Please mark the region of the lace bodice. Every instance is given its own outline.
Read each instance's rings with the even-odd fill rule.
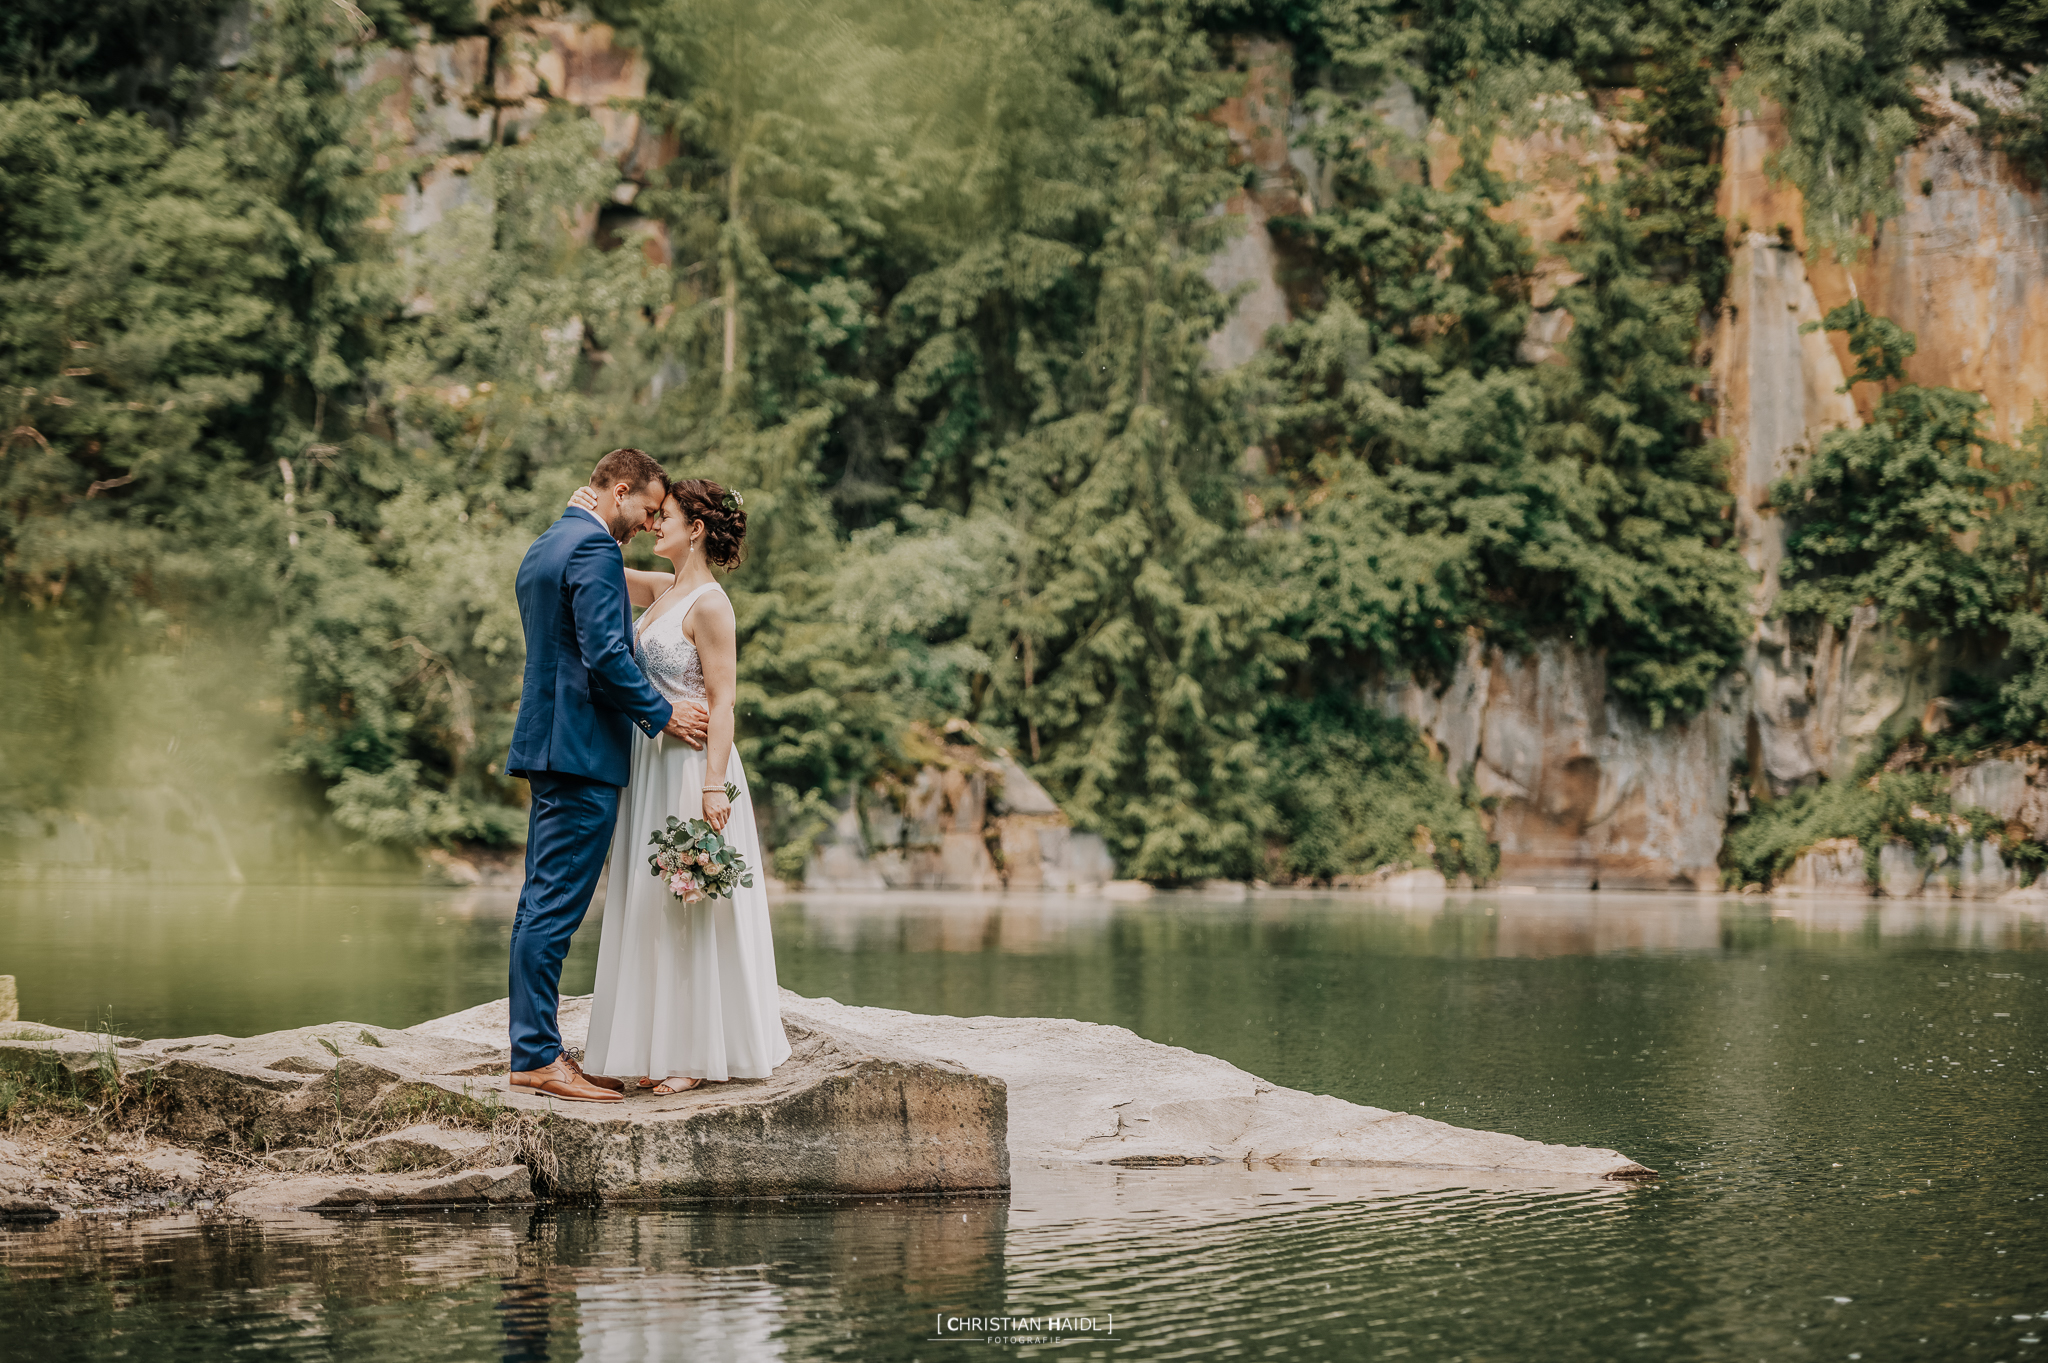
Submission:
[[[665,611],[650,624],[636,630],[633,650],[635,659],[645,676],[665,698],[673,702],[687,699],[701,703],[707,698],[700,654],[681,628],[683,621],[698,599],[707,592],[721,590],[717,583],[707,583],[694,590],[681,602]]]

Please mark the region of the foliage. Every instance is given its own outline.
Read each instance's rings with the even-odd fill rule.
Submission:
[[[185,69],[202,67],[215,56],[216,28],[227,6],[219,0],[16,0],[0,13],[0,99],[31,98],[42,93],[59,93],[128,108],[184,109],[190,95]]]
[[[2037,741],[2048,736],[2048,421],[2036,420],[2016,448],[2008,450],[2001,471],[2005,483],[1980,552],[1998,566],[2008,586],[1999,623],[2008,638],[2004,658],[2008,674],[1997,692],[1994,733],[2021,741]]]
[[[1999,564],[1965,546],[1985,529],[1996,472],[1986,464],[1997,455],[1980,426],[1983,398],[1951,389],[1904,384],[1904,363],[1914,350],[1913,338],[1888,320],[1872,316],[1859,300],[1830,311],[1822,325],[1846,333],[1858,366],[1843,388],[1863,383],[1889,384],[1867,426],[1825,434],[1811,456],[1772,487],[1771,501],[1788,519],[1782,611],[1815,614],[1841,628],[1859,603],[1873,601],[1883,621],[1900,625],[1916,636],[1984,629],[1994,621],[2006,575]]]
[[[518,673],[516,614],[504,588],[540,513],[551,513],[568,481],[528,491],[569,428],[601,433],[616,411],[646,306],[663,300],[662,275],[632,256],[564,252],[564,208],[611,184],[592,156],[591,125],[551,125],[526,146],[488,153],[472,178],[473,198],[400,263],[377,230],[376,127],[333,44],[337,8],[287,6],[175,145],[140,119],[51,96],[0,111],[0,172],[12,201],[32,206],[6,220],[0,362],[14,426],[4,478],[9,596],[131,634],[159,608],[205,620],[275,620],[264,647],[282,685],[283,767],[329,785],[339,823],[371,840],[506,842],[522,824],[491,764],[505,742]],[[600,367],[577,342],[602,327],[613,349]]]
[[[1584,279],[1559,296],[1575,323],[1567,343],[1568,365],[1544,373],[1552,418],[1538,434],[1539,448],[1556,451],[1530,502],[1550,511],[1521,565],[1531,588],[1561,600],[1561,614],[1607,651],[1610,685],[1660,725],[1667,713],[1690,714],[1704,706],[1715,682],[1734,663],[1749,633],[1748,572],[1728,540],[1723,468],[1726,447],[1697,438],[1704,408],[1692,394],[1705,375],[1689,363],[1701,297],[1694,284],[1659,282],[1640,250],[1646,228],[1611,193],[1590,185],[1578,242],[1567,246],[1568,258]]]
[[[1690,363],[1703,296],[1691,274],[1700,268],[1717,295],[1723,271],[1711,202],[1717,179],[1705,162],[1713,109],[1689,66],[1665,77],[1690,93],[1647,124],[1616,185],[1589,183],[1577,237],[1563,248],[1582,280],[1556,300],[1574,322],[1560,364],[1531,373],[1516,362],[1529,315],[1527,238],[1492,215],[1511,188],[1484,167],[1476,139],[1443,187],[1415,183],[1388,156],[1399,137],[1358,104],[1326,99],[1308,139],[1328,167],[1329,203],[1295,224],[1330,291],[1325,308],[1275,334],[1271,446],[1303,516],[1302,534],[1281,553],[1297,593],[1289,631],[1331,657],[1442,671],[1475,627],[1516,645],[1558,631],[1608,650],[1614,688],[1653,720],[1692,712],[1738,655],[1748,632],[1746,571],[1727,543],[1719,448],[1699,441],[1701,372]]]
[[[103,1096],[97,1074],[82,1074],[67,1067],[52,1050],[13,1048],[8,1070],[0,1071],[0,1124],[11,1126],[41,1117],[78,1118],[91,1113],[94,1101]],[[42,1039],[23,1030],[20,1040],[34,1041]]]
[[[2015,167],[2036,187],[2048,186],[2048,66],[2034,71],[2026,80],[2014,105],[1995,103],[1972,91],[1959,91],[1957,99],[1978,117],[1977,134],[1986,144],[2004,153]]]
[[[1267,873],[1275,879],[1321,880],[1403,863],[1434,866],[1450,879],[1465,874],[1480,882],[1491,878],[1499,863],[1475,807],[1444,779],[1439,763],[1429,755],[1409,724],[1327,695],[1314,701],[1280,700],[1269,708],[1263,730],[1267,788],[1274,818]]]
[[[996,716],[1021,718],[1036,745],[1050,740],[1041,768],[1078,818],[1105,834],[1129,874],[1158,880],[1250,873],[1256,864],[1255,738],[1260,685],[1289,650],[1268,627],[1268,595],[1249,541],[1237,533],[1230,460],[1245,440],[1224,380],[1205,370],[1205,338],[1223,316],[1221,301],[1200,273],[1218,223],[1209,208],[1228,190],[1227,140],[1208,116],[1225,90],[1205,41],[1175,6],[1137,7],[1115,54],[1111,112],[1120,157],[1111,167],[1102,235],[1088,264],[1100,283],[1080,374],[1065,394],[1067,410],[1012,445],[989,491],[1020,533],[1010,590],[977,614],[971,637],[994,659],[988,701]]]
[[[2048,505],[2044,505],[2043,487],[2048,484],[2048,422],[2036,421],[2014,447],[2002,449],[1995,473],[1998,485],[1988,494],[1982,514],[1986,522],[1972,554],[2000,587],[1990,620],[1943,635],[1960,663],[1949,671],[1942,702],[1947,721],[1938,733],[1926,736],[1931,756],[1964,764],[1987,750],[2048,739],[2048,616],[2042,594],[2044,562],[2048,562]]]
[[[1736,43],[1744,71],[1737,90],[1751,109],[1767,97],[1784,107],[1787,145],[1774,159],[1775,169],[1798,184],[1804,198],[1806,235],[1811,249],[1850,259],[1869,248],[1866,219],[1890,219],[1903,209],[1893,178],[1896,156],[1918,138],[1923,110],[1916,89],[1916,68],[1939,58],[1948,43],[1939,0],[1784,0],[1765,7],[1758,24]]]
[[[1788,517],[1788,539],[1779,610],[1819,617],[1841,627],[1864,602],[1913,636],[1940,638],[1963,665],[1949,681],[1952,726],[1934,741],[1955,760],[1996,744],[2035,741],[2048,734],[2048,626],[2044,626],[2043,579],[2048,560],[2048,422],[2037,421],[2014,448],[1991,441],[1979,426],[1984,401],[1974,394],[1906,383],[1904,363],[1914,350],[1914,337],[1853,303],[1830,313],[1823,325],[1846,332],[1859,365],[1849,382],[1887,385],[1868,426],[1825,435],[1812,457],[1773,487],[1772,500]]]
[[[65,1058],[54,1049],[10,1047],[0,1062],[0,1128],[12,1128],[24,1123],[89,1121],[94,1127],[105,1127],[138,1109],[146,1115],[157,1093],[154,1075],[146,1071],[137,1079],[123,1073],[109,1011],[91,1034],[97,1039],[89,1061]],[[63,1034],[34,1025],[14,1028],[4,1035],[5,1040],[33,1043],[60,1039]]]
[[[741,629],[740,748],[785,876],[856,788],[906,761],[912,726],[963,716],[1011,750],[1140,877],[1354,874],[1411,854],[1421,824],[1447,873],[1491,869],[1474,801],[1361,698],[1374,673],[1444,674],[1476,637],[1513,648],[1558,633],[1604,651],[1617,696],[1656,724],[1694,712],[1744,646],[1747,572],[1728,543],[1719,448],[1702,438],[1695,347],[1727,274],[1717,192],[1718,71],[1734,55],[1789,113],[1792,171],[1835,242],[1885,210],[1891,152],[1914,126],[1909,67],[1941,43],[1932,0],[1536,3],[1495,0],[806,0],[599,0],[598,14],[653,62],[641,119],[677,149],[625,209],[590,113],[557,100],[504,144],[460,146],[460,178],[409,159],[364,73],[391,48],[480,26],[470,4],[276,0],[237,46],[218,44],[213,0],[23,0],[0,29],[0,580],[26,665],[0,676],[0,799],[16,810],[75,805],[90,778],[173,790],[259,771],[263,801],[292,786],[358,843],[516,842],[521,788],[499,774],[522,662],[509,584],[520,553],[603,449],[629,443],[748,491],[751,552],[729,583]],[[2012,636],[2010,715],[2040,722],[2032,480],[1969,481],[1961,404],[1899,389],[1877,463],[1834,445],[1844,525],[1865,477],[1895,519],[1851,526],[1869,552],[1897,524],[1946,583],[1969,575],[1940,551],[1942,517],[2009,485],[1975,555],[1985,627]],[[1295,40],[1315,211],[1273,224],[1295,313],[1256,366],[1219,373],[1205,343],[1230,304],[1204,277],[1245,174],[1212,111],[1237,89],[1232,42],[1275,31]],[[1565,254],[1578,282],[1539,299],[1537,254],[1486,154],[1500,130],[1589,128],[1593,89],[1640,88],[1616,176],[1592,183]],[[1457,144],[1457,169],[1436,175],[1394,98],[1402,81]],[[1812,541],[1809,593],[1852,593],[1875,566]],[[206,796],[183,818],[233,824],[258,801]],[[1969,4],[1952,12],[1971,43],[2019,41]],[[1542,354],[1525,346],[1539,300],[1563,338]]]
[[[1845,333],[1857,366],[1844,388],[1867,382],[1885,386],[1869,425],[1827,434],[1809,459],[1773,487],[1772,502],[1788,516],[1787,550],[1778,609],[1844,626],[1855,609],[1871,604],[1881,620],[1915,636],[1939,638],[1960,662],[1943,700],[1952,722],[1939,733],[1920,736],[1919,754],[1939,767],[1968,762],[1990,747],[2039,740],[2048,730],[2048,627],[2044,627],[2041,580],[2048,521],[2042,490],[2048,425],[2037,422],[2017,449],[1993,443],[1980,428],[1981,396],[1906,382],[1905,363],[1916,347],[1913,336],[1855,302],[1830,312],[1821,325]],[[1983,810],[1951,809],[1945,770],[1879,770],[1874,756],[1853,777],[1765,804],[1729,830],[1726,853],[1745,879],[1778,875],[1803,849],[1824,838],[1853,837],[1863,846],[1874,879],[1878,849],[1888,840],[1909,842],[1924,865],[1938,847],[1956,853],[1962,841],[1997,831],[1997,820]],[[2039,870],[2038,846],[2022,842],[2009,852],[2025,869]]]
[[[1759,804],[1750,815],[1730,825],[1723,854],[1741,883],[1773,883],[1813,844],[1830,838],[1855,838],[1864,854],[1866,877],[1877,883],[1880,851],[1889,841],[1909,844],[1921,866],[1933,865],[1939,849],[1953,858],[1965,843],[1995,830],[1996,821],[1984,811],[1951,806],[1946,772],[1878,769],[1874,758],[1863,763],[1852,778],[1797,790],[1784,798]]]
[[[1942,0],[1952,38],[1962,51],[1991,58],[2014,70],[2048,61],[2048,0]]]
[[[1730,265],[1724,241],[1726,224],[1715,207],[1722,176],[1722,101],[1715,74],[1716,39],[1703,23],[1711,13],[1689,5],[1652,6],[1652,27],[1644,38],[1647,54],[1633,68],[1642,95],[1624,104],[1623,113],[1641,129],[1627,140],[1619,177],[1619,192],[1642,233],[1629,255],[1660,282],[1692,284],[1704,309],[1719,305]]]

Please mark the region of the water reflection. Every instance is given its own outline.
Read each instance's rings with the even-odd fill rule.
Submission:
[[[786,984],[808,994],[847,988],[849,962],[976,958],[1027,976],[1057,962],[1184,954],[1301,952],[1469,960],[1700,956],[1736,951],[1934,948],[1975,952],[2048,947],[2042,917],[1989,903],[1870,900],[1771,901],[1683,895],[1472,895],[1408,904],[1338,894],[1265,893],[1236,901],[1167,894],[1139,904],[1067,895],[788,895],[774,906],[777,949]],[[86,1028],[111,1015],[118,1029],[142,1035],[240,1034],[343,1020],[399,1027],[502,996],[514,891],[388,885],[189,885],[104,880],[0,882],[0,972],[18,976],[24,1018]],[[590,989],[602,918],[594,912],[565,964],[565,992]],[[988,1012],[965,988],[942,997],[897,996],[891,1006]],[[916,987],[908,968],[888,988]],[[1056,992],[1041,1011],[1061,1012]]]
[[[505,891],[455,891],[415,885],[255,885],[236,887],[102,880],[0,884],[0,972],[17,976],[22,1017],[64,1026],[89,1028],[110,1015],[117,1030],[148,1036],[253,1033],[339,1020],[402,1026],[503,995],[514,893]],[[596,933],[584,933],[572,947],[564,982],[574,992],[588,991],[594,971]]]
[[[1974,1348],[2013,1358],[2048,1287],[2037,1267],[1997,1256],[2039,1250],[2039,1226],[2023,1217],[1980,1216],[1946,1239],[1934,1227],[1956,1207],[1911,1206],[1867,1218],[1781,1186],[1769,1218],[1756,1217],[1743,1194],[1696,1171],[1654,1186],[1621,1188],[1395,1171],[1247,1171],[1220,1169],[1024,1173],[1009,1203],[991,1199],[357,1218],[301,1217],[234,1223],[184,1217],[128,1226],[72,1222],[41,1231],[0,1231],[0,1333],[46,1363],[113,1356],[208,1359],[243,1350],[291,1358],[412,1360],[891,1360],[988,1356],[928,1344],[934,1313],[1115,1314],[1115,1345],[1016,1348],[1015,1357],[1358,1357],[1598,1359],[1649,1348],[1660,1358],[1952,1357]]]
[[[1312,1166],[1281,1168],[1228,1165],[1147,1168],[1013,1162],[1008,1221],[1014,1250],[1021,1232],[1070,1244],[1096,1243],[1112,1254],[1133,1235],[1163,1231],[1241,1230],[1250,1221],[1303,1209],[1346,1205],[1358,1216],[1403,1216],[1415,1204],[1453,1195],[1488,1194],[1507,1204],[1548,1206],[1580,1217],[1619,1213],[1626,1198],[1641,1191],[1645,1184],[1508,1171]]]
[[[580,1285],[575,1290],[580,1356],[595,1363],[657,1363],[706,1358],[730,1359],[742,1363],[784,1358],[787,1352],[777,1336],[787,1310],[786,1299],[755,1270],[739,1269],[658,1276]]]
[[[1403,1331],[1357,1314],[1361,1299],[1388,1293],[1387,1278],[1438,1281],[1437,1249],[1461,1243],[1467,1259],[1514,1241],[1580,1243],[1630,1195],[1612,1187],[1504,1181],[1477,1188],[1444,1182],[1451,1175],[1352,1170],[1335,1177],[1230,1170],[1110,1171],[1071,1182],[1046,1174],[1019,1187],[1015,1214],[999,1199],[360,1218],[299,1216],[233,1223],[188,1216],[130,1225],[70,1221],[43,1231],[0,1232],[0,1325],[47,1360],[104,1357],[118,1341],[146,1344],[149,1358],[196,1358],[252,1348],[289,1357],[580,1359],[610,1363],[844,1357],[886,1360],[924,1355],[935,1313],[1117,1314],[1124,1354],[1214,1356],[1236,1351],[1212,1336],[1219,1320],[1289,1344],[1303,1327],[1396,1340]],[[1434,1319],[1436,1289],[1422,1288],[1405,1316]]]
[[[73,1219],[41,1230],[0,1230],[0,1328],[17,1341],[30,1331],[44,1359],[103,1357],[114,1340],[147,1340],[147,1357],[214,1357],[237,1348],[319,1357],[643,1360],[751,1360],[813,1356],[857,1340],[856,1357],[902,1357],[928,1304],[1000,1302],[1004,1296],[1005,1205],[1000,1198],[708,1208],[661,1211],[465,1213],[400,1217],[283,1216],[245,1222],[182,1216],[135,1224]]]
[[[1991,905],[1559,895],[1449,897],[1442,905],[1379,905],[1355,896],[1265,895],[1239,901],[904,896],[791,896],[775,906],[779,973],[797,992],[934,1013],[1079,1017],[1219,1056],[1280,1084],[1540,1140],[1613,1146],[1666,1173],[1651,1187],[1579,1186],[1393,1170],[1016,1170],[1010,1198],[238,1223],[187,1219],[0,1232],[0,1338],[40,1361],[108,1356],[208,1358],[243,1348],[329,1359],[991,1357],[927,1343],[934,1311],[1116,1311],[1120,1342],[1076,1350],[1016,1348],[1017,1356],[1610,1358],[1644,1351],[1675,1358],[2032,1356],[2020,1316],[2048,1316],[2048,1002],[2041,921]],[[257,1029],[342,1017],[400,1025],[498,996],[510,897],[410,889],[248,888],[240,899],[188,887],[0,890],[0,938],[33,1017],[61,999],[145,998],[167,1033]]]
[[[1134,904],[1081,896],[950,894],[795,894],[777,906],[784,915],[800,917],[805,944],[846,953],[886,946],[905,952],[1041,954],[1091,949],[1124,928],[1156,919],[1242,921],[1284,928],[1309,926],[1383,950],[1511,958],[1717,952],[1731,945],[1789,944],[1802,938],[1871,938],[1975,950],[2038,949],[2048,945],[2048,928],[2037,911],[1983,901],[1910,901],[1859,899],[1779,901],[1728,896],[1627,894],[1470,894],[1419,902],[1332,893],[1263,892],[1248,901],[1176,894]]]

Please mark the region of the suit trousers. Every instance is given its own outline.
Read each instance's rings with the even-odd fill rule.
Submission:
[[[572,937],[584,918],[607,859],[621,793],[618,787],[562,773],[528,772],[531,795],[525,873],[511,938],[509,996],[511,1051],[510,1070],[516,1073],[541,1069],[563,1051],[557,1017],[561,968]]]

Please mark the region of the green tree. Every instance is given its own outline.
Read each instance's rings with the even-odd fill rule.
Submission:
[[[1552,455],[1530,480],[1531,534],[1518,555],[1525,612],[1533,619],[1561,619],[1607,653],[1610,686],[1660,727],[1667,714],[1686,715],[1703,708],[1715,683],[1735,665],[1750,631],[1749,572],[1728,541],[1725,446],[1699,438],[1705,409],[1693,395],[1706,374],[1690,363],[1702,298],[1692,282],[1667,283],[1655,278],[1644,219],[1627,211],[1626,193],[1589,184],[1577,239],[1565,248],[1581,280],[1559,296],[1575,324],[1565,346],[1567,365],[1544,370],[1551,417],[1536,439]]]
[[[1977,135],[1988,145],[2004,153],[2014,165],[2036,188],[2048,184],[2048,69],[2037,69],[2025,80],[2017,105],[1994,104],[1975,92],[1958,92],[1958,100],[1977,114]]]
[[[1806,234],[1812,248],[1850,258],[1869,248],[1865,219],[1888,220],[1903,209],[1892,172],[1898,155],[1920,136],[1922,108],[1917,89],[1917,68],[1938,58],[1948,43],[1939,0],[1789,0],[1763,8],[1754,27],[1735,40],[1745,77],[1737,88],[1753,108],[1760,95],[1784,106],[1788,143],[1774,158],[1774,168],[1798,184],[1804,197]]]
[[[1886,386],[1868,425],[1826,434],[1810,457],[1772,487],[1771,501],[1788,519],[1781,611],[1816,615],[1842,628],[1860,602],[1874,602],[1882,619],[1920,637],[1984,629],[1993,622],[2007,588],[2004,569],[1973,550],[1989,519],[1997,448],[1981,429],[1982,396],[1904,382],[1904,363],[1916,347],[1912,335],[1854,302],[1831,311],[1820,325],[1846,333],[1857,365],[1843,389],[1865,382]]]
[[[1590,183],[1576,238],[1563,247],[1581,280],[1556,300],[1573,324],[1556,363],[1529,370],[1520,360],[1534,260],[1524,234],[1493,216],[1513,188],[1483,167],[1481,138],[1468,137],[1459,169],[1439,188],[1402,172],[1404,144],[1357,96],[1323,98],[1309,142],[1321,156],[1331,202],[1289,227],[1309,244],[1330,298],[1319,314],[1276,334],[1272,445],[1304,519],[1289,555],[1289,579],[1301,587],[1292,630],[1328,655],[1338,675],[1367,664],[1445,671],[1464,649],[1466,628],[1478,628],[1515,647],[1556,632],[1608,651],[1612,685],[1654,723],[1699,709],[1748,636],[1747,571],[1727,541],[1721,446],[1701,441],[1700,371],[1690,361],[1704,299],[1696,275],[1717,293],[1724,270],[1712,200],[1717,178],[1705,161],[1714,110],[1695,64],[1665,65],[1666,104],[1630,148],[1617,184]]]
[[[1448,781],[1409,723],[1370,710],[1353,697],[1329,691],[1311,700],[1280,698],[1268,705],[1262,726],[1267,792],[1275,819],[1267,851],[1268,874],[1278,878],[1330,879],[1406,864],[1482,881],[1492,878],[1498,863],[1475,804]]]
[[[1446,873],[1487,866],[1476,808],[1360,688],[1375,674],[1448,672],[1478,637],[1515,648],[1557,633],[1604,652],[1618,694],[1652,722],[1694,710],[1742,645],[1744,572],[1728,544],[1717,449],[1701,438],[1693,350],[1727,269],[1715,195],[1719,71],[1739,57],[1755,90],[1784,104],[1817,241],[1841,246],[1884,211],[1894,150],[1915,131],[1912,63],[1937,55],[1944,12],[1963,46],[2024,64],[2026,25],[1973,0],[1544,4],[1362,0],[819,0],[759,7],[708,0],[600,0],[598,12],[655,64],[642,116],[679,149],[625,209],[588,113],[559,100],[517,145],[465,148],[460,166],[409,164],[360,78],[388,48],[481,25],[465,2],[280,0],[241,44],[217,44],[211,0],[22,0],[0,23],[0,578],[28,666],[7,677],[6,800],[60,803],[118,738],[49,719],[62,693],[199,695],[206,675],[252,745],[357,839],[388,844],[516,838],[519,787],[498,772],[521,664],[508,583],[520,552],[603,448],[632,443],[747,494],[751,556],[730,583],[742,626],[742,743],[787,874],[802,867],[810,837],[879,773],[911,760],[913,726],[962,717],[1016,752],[1142,876],[1344,875],[1415,855],[1423,825]],[[1961,612],[1986,656],[2010,648],[1980,699],[2004,734],[2041,720],[2034,473],[1996,449],[1969,456],[1967,401],[1902,386],[1815,483],[1787,601],[1818,610],[1875,590],[1907,612]],[[1246,372],[1209,369],[1204,343],[1228,305],[1202,277],[1243,172],[1214,118],[1235,37],[1280,32],[1294,40],[1313,213],[1273,224],[1296,316]],[[1594,93],[1638,88],[1617,179],[1593,186],[1568,254],[1576,275],[1532,333],[1537,258],[1485,153],[1502,130],[1590,128]],[[1460,148],[1459,169],[1432,179],[1422,146],[1384,120],[1400,80]],[[239,755],[180,700],[178,731]],[[1985,134],[2023,158],[2028,113]]]
[[[1999,624],[2007,636],[2005,663],[2011,673],[1999,687],[1994,728],[2015,741],[2038,741],[2048,734],[2048,421],[2036,420],[2019,446],[2007,450],[1999,470],[2003,486],[1997,494],[2000,505],[1987,529],[1981,553],[2006,576],[2008,590]]]
[[[1040,770],[1079,819],[1105,833],[1130,875],[1169,880],[1251,873],[1264,814],[1255,794],[1259,687],[1288,646],[1268,629],[1268,594],[1248,543],[1238,532],[1230,465],[1245,436],[1230,410],[1226,382],[1205,369],[1205,338],[1222,316],[1222,302],[1200,272],[1220,222],[1209,211],[1230,186],[1225,137],[1208,118],[1227,81],[1180,4],[1133,6],[1113,54],[1110,113],[1122,154],[1089,270],[1099,279],[1088,358],[1065,397],[1069,412],[1015,442],[994,483],[1003,516],[1019,526],[1020,581],[976,621],[975,636],[995,660],[989,703],[1022,721],[1044,748]]]

